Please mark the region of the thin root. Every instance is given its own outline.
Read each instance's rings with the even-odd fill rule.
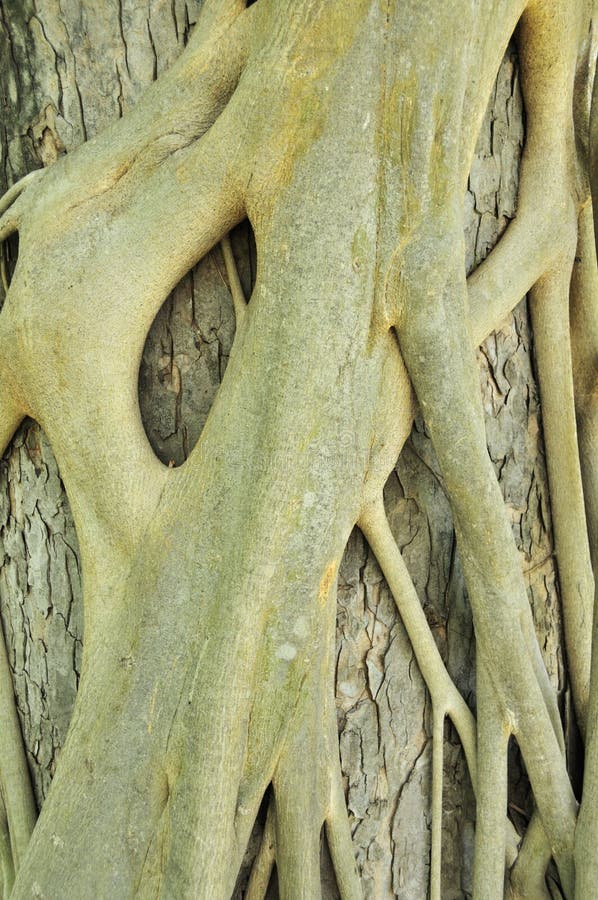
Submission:
[[[443,775],[444,723],[445,713],[444,709],[434,710],[433,715],[433,732],[432,737],[433,745],[432,784],[432,826],[431,851],[430,900],[440,900],[441,896],[442,824]]]
[[[237,328],[239,328],[245,317],[247,312],[247,303],[239,275],[230,240],[230,235],[227,234],[221,241],[221,247],[234,307]]]
[[[276,850],[276,841],[275,837],[276,827],[276,815],[274,799],[272,796],[269,803],[266,821],[259,850],[253,864],[249,881],[245,895],[245,900],[264,900],[269,884],[275,860]]]

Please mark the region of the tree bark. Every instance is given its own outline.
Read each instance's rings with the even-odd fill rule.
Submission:
[[[358,531],[353,532],[340,567],[336,664],[340,756],[364,896],[411,898],[425,895],[430,870],[431,718],[429,705],[411,648],[378,565]],[[147,84],[168,67],[183,47],[199,11],[200,3],[101,4],[24,4],[2,3],[3,91],[9,115],[1,135],[5,177],[8,184],[34,166],[49,165],[127,111]],[[4,500],[0,502],[0,531],[5,559],[0,580],[3,625],[37,803],[43,803],[65,735],[78,682],[83,637],[77,544],[71,517],[53,457],[38,426],[26,422],[3,462]],[[540,644],[568,722],[572,718],[569,688],[563,657],[562,632],[538,398],[531,359],[532,337],[525,306],[483,345],[479,358],[489,446],[524,563]],[[145,346],[139,380],[141,408],[150,442],[161,460],[179,466],[194,448],[226,368],[234,336],[234,315],[224,261],[217,248],[183,280],[157,316]],[[386,487],[386,510],[448,669],[469,703],[476,705],[471,620],[443,480],[421,418]],[[510,48],[502,65],[481,134],[465,198],[464,227],[470,268],[481,260],[515,214],[518,164],[524,135],[515,50]],[[474,803],[464,761],[453,732],[446,730],[442,897],[463,897],[471,894]],[[255,257],[247,227],[233,233],[233,248],[247,295],[255,281]],[[531,811],[524,777],[515,759],[511,771],[511,808],[524,824]],[[283,572],[261,574],[262,585],[274,591]],[[122,650],[120,678],[127,680],[129,652]],[[90,759],[79,759],[82,779]],[[115,713],[110,705],[102,711],[107,720]]]

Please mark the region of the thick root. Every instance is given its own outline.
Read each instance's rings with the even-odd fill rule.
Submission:
[[[342,783],[340,764],[337,758],[332,765],[330,808],[325,823],[327,839],[341,900],[362,900],[362,892],[355,857]]]
[[[589,693],[591,649],[591,624],[593,616],[594,586],[580,468],[574,402],[568,306],[571,260],[563,260],[558,268],[538,281],[531,293],[531,312],[540,388],[555,543],[557,551],[568,665],[578,723],[583,736],[585,731]]]
[[[551,853],[541,821],[536,810],[533,815],[525,833],[517,859],[511,871],[509,885],[510,893],[509,900],[550,900],[551,896],[547,888],[545,876],[551,857]]]

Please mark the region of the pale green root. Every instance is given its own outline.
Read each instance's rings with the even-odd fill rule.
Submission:
[[[505,834],[504,823],[507,806],[507,752],[510,729],[506,721],[504,708],[497,700],[494,687],[486,670],[486,664],[478,655],[476,676],[478,751],[478,787],[476,797],[476,822],[473,891],[474,900],[502,900],[504,892],[505,872]]]
[[[245,900],[264,900],[270,881],[275,861],[276,851],[276,815],[274,798],[271,798],[268,808],[266,821],[259,849],[252,866],[250,877],[245,895]]]

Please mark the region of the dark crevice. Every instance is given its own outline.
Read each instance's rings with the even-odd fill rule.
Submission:
[[[12,280],[18,259],[19,247],[19,239],[17,231],[6,239],[2,244],[0,250],[1,257],[0,260],[0,265],[2,269],[2,293],[0,296],[0,309],[2,308],[4,297],[4,290],[6,286],[9,286]]]
[[[165,301],[152,324],[143,352],[138,384],[141,416],[150,443],[157,457],[166,465],[179,466],[188,458],[200,436],[227,366],[235,333],[235,320],[232,300],[223,266],[217,251],[208,254],[191,273],[186,274]],[[231,241],[245,296],[250,296],[255,281],[256,261],[255,241],[249,223],[244,222],[231,232]]]

